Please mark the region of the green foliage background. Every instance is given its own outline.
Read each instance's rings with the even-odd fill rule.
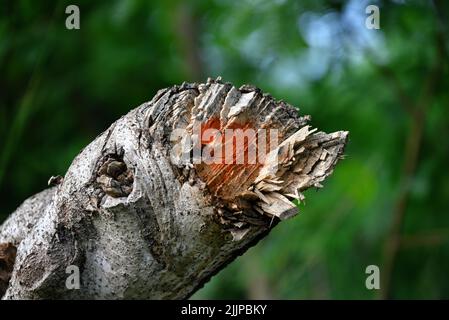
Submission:
[[[64,173],[75,155],[118,117],[152,97],[158,89],[187,81],[200,81],[220,75],[236,85],[251,83],[299,107],[301,113],[313,115],[312,125],[328,132],[343,129],[350,131],[350,141],[346,151],[347,156],[319,192],[309,191],[297,217],[280,225],[262,242],[223,271],[193,297],[198,298],[298,298],[371,299],[386,296],[393,298],[449,298],[449,172],[449,89],[449,42],[448,3],[441,1],[325,1],[263,0],[167,1],[22,1],[3,2],[0,11],[0,222],[25,199],[44,188],[49,176]],[[388,278],[386,252],[396,244],[398,249],[392,264],[389,289],[367,290],[365,268],[372,263],[380,267],[382,277]],[[66,30],[65,7],[76,3],[81,9],[81,30]],[[370,3],[380,7],[380,30],[365,29],[365,8]]]

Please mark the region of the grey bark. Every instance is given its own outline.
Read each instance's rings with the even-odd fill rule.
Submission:
[[[10,243],[18,249],[9,283],[2,299],[39,299],[43,298],[76,299],[102,298],[177,299],[187,298],[220,270],[270,231],[278,221],[296,214],[298,208],[290,202],[294,199],[304,200],[302,191],[310,187],[321,187],[320,183],[329,175],[342,155],[348,133],[343,131],[327,134],[311,130],[307,123],[310,117],[299,117],[297,109],[250,86],[235,88],[231,84],[209,79],[205,84],[184,84],[159,91],[151,101],[143,104],[118,120],[83,150],[73,161],[61,183],[26,200],[0,227],[0,243]],[[182,160],[175,148],[184,137],[172,138],[173,129],[190,129],[197,123],[203,123],[216,118],[221,129],[243,122],[251,122],[255,128],[277,128],[280,133],[280,144],[270,155],[262,166],[230,165],[218,168]],[[69,290],[66,285],[67,277],[66,268],[72,264],[80,268],[80,288]]]

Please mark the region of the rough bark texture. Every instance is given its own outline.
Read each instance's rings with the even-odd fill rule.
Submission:
[[[308,117],[298,117],[298,110],[283,102],[279,102],[251,86],[234,87],[228,83],[209,79],[206,84],[184,84],[159,91],[151,101],[143,104],[118,120],[83,150],[74,160],[63,179],[56,179],[59,184],[28,199],[0,226],[0,290],[6,290],[3,299],[76,298],[80,299],[93,298],[179,299],[188,297],[228,263],[265,235],[280,220],[294,215],[297,211],[291,200],[304,200],[301,191],[313,186],[320,187],[320,182],[331,173],[336,163],[342,156],[348,133],[343,131],[327,134],[313,130],[307,125]],[[190,136],[196,124],[222,131],[228,128],[278,129],[280,142],[267,157],[263,164],[208,164],[185,160],[177,147],[187,135],[173,136],[174,129],[186,129]],[[69,290],[66,286],[68,265],[79,266],[81,285],[79,290]],[[213,140],[200,143],[203,148],[216,144]]]

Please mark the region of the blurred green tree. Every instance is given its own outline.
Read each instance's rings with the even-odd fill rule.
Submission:
[[[219,75],[235,84],[252,83],[300,108],[300,112],[313,115],[313,124],[328,131],[343,129],[351,131],[347,156],[319,196],[307,192],[307,206],[300,205],[301,214],[292,221],[280,224],[268,238],[217,276],[196,294],[196,298],[370,298],[382,297],[405,298],[449,298],[449,282],[445,273],[449,268],[449,174],[446,168],[449,161],[449,116],[449,42],[448,3],[441,1],[305,1],[279,0],[267,2],[257,0],[173,1],[77,1],[81,14],[81,30],[66,30],[65,23],[67,1],[39,2],[22,0],[5,3],[0,10],[0,219],[4,218],[27,197],[43,189],[51,175],[64,173],[74,156],[113,121],[133,107],[151,98],[157,89],[186,81],[196,81]],[[365,289],[365,267],[371,264],[380,265],[382,284],[380,292]],[[380,7],[380,30],[370,30],[365,27],[365,9],[370,3]]]

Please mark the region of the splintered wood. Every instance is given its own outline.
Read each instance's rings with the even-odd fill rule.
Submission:
[[[256,212],[260,215],[285,219],[295,215],[298,211],[292,200],[304,201],[303,191],[310,187],[322,188],[321,182],[331,174],[336,162],[342,157],[348,134],[345,130],[327,134],[311,128],[307,123],[311,117],[298,115],[298,110],[285,102],[274,100],[270,95],[262,93],[260,89],[246,85],[238,89],[227,83],[223,83],[219,80],[209,80],[207,84],[198,85],[199,93],[185,115],[185,120],[181,122],[187,131],[185,135],[194,140],[182,154],[193,154],[193,158],[188,158],[188,165],[194,167],[196,174],[222,206],[220,213],[227,212],[228,217],[244,212]],[[243,220],[247,223],[247,219],[236,219],[232,224],[239,230]],[[223,219],[226,223],[230,219]]]

